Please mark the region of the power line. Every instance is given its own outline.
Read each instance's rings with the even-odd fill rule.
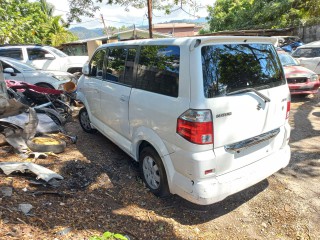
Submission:
[[[105,17],[105,21],[118,23],[129,24],[134,24],[136,23],[128,22],[119,21],[108,19],[106,19]],[[74,25],[78,24],[85,23],[97,20],[100,20],[100,18],[94,17],[95,18],[94,20],[90,20],[85,22],[75,23],[70,24],[70,25]],[[61,9],[56,9],[54,10],[63,12],[67,13],[70,13],[70,11],[60,10]]]
[[[68,25],[77,25],[90,22],[97,21],[100,19],[92,19],[94,20],[90,20],[83,22],[75,23],[71,23]],[[100,22],[100,21],[99,20],[99,22]]]

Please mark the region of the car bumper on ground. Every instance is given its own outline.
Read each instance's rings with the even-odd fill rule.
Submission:
[[[191,202],[201,205],[208,205],[220,201],[233,194],[243,190],[263,180],[279,170],[287,166],[291,156],[290,148],[288,145],[276,152],[253,163],[244,167],[222,175],[206,179],[202,179],[198,181],[191,181],[189,187],[182,186],[178,183],[186,182],[186,177],[176,172],[173,178],[174,188],[174,193],[175,193]]]

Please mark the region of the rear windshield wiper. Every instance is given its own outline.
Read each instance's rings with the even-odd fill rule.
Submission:
[[[263,99],[264,99],[265,102],[270,102],[270,98],[269,98],[255,89],[253,88],[247,88],[243,89],[234,91],[232,91],[226,94],[226,95],[230,96],[228,95],[234,95],[247,92],[253,92],[257,94],[257,95]]]

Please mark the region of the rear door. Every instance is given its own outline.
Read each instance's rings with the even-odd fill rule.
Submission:
[[[248,147],[250,140],[256,141],[265,134],[277,132],[285,124],[287,104],[289,92],[281,65],[274,48],[271,44],[234,44],[219,44],[203,46],[201,50],[202,60],[204,94],[206,99],[207,108],[211,109],[213,117],[214,141],[214,150],[217,156],[218,166],[218,172],[222,173],[228,171],[241,167],[259,159],[275,151],[279,150],[283,141],[283,135],[280,143],[267,146],[268,150],[264,149],[259,155],[257,149],[253,150],[240,151],[242,157],[246,155],[245,160],[233,159],[239,157],[236,150],[230,151],[226,150],[231,148]],[[275,134],[279,137],[279,133]]]

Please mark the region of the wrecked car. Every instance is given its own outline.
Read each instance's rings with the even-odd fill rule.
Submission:
[[[278,52],[279,57],[283,67],[288,84],[291,95],[300,95],[317,94],[320,84],[318,76],[316,73],[304,67],[300,66],[297,60],[296,60],[288,54],[283,52]]]

